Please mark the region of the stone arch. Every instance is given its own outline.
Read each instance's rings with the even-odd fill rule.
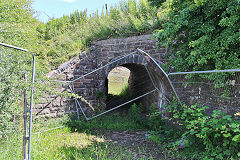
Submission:
[[[130,63],[135,64],[145,65],[146,64],[146,60],[142,55],[136,54],[131,54],[131,55],[124,57],[126,58],[120,58],[124,56],[117,57],[111,60],[109,63],[113,63],[106,68],[106,72],[107,74],[113,69],[118,66],[119,66]],[[117,61],[118,59],[122,59],[118,61]],[[117,62],[114,62],[115,61]]]
[[[113,63],[107,67],[104,72],[105,78],[105,85],[103,90],[104,90],[107,95],[108,89],[108,81],[107,77],[110,72],[111,71],[115,68],[119,66],[125,67],[131,71],[129,82],[129,86],[133,94],[134,99],[135,98],[142,95],[143,94],[154,89],[154,85],[153,85],[151,80],[145,67],[146,63],[146,61],[145,57],[139,54],[132,54],[126,57],[123,56],[112,59],[110,63]],[[150,106],[151,101],[153,101],[153,96],[154,98],[156,93],[151,94],[136,101],[136,102],[140,102],[145,106]],[[120,59],[122,60],[117,61],[115,60]]]
[[[57,79],[64,81],[71,81],[75,79],[80,79],[73,82],[72,84],[74,89],[74,92],[82,96],[93,106],[100,104],[104,107],[104,101],[96,98],[96,94],[99,90],[103,89],[106,83],[105,80],[110,70],[115,67],[120,65],[129,67],[132,70],[141,66],[143,67],[145,63],[145,58],[135,52],[138,48],[143,50],[151,55],[155,59],[164,63],[167,63],[168,59],[166,59],[164,55],[168,54],[168,49],[163,47],[156,47],[157,39],[152,39],[152,34],[144,34],[146,35],[135,36],[123,38],[113,38],[105,40],[96,41],[92,42],[89,49],[82,53],[78,56],[67,62],[61,65],[58,69],[54,71],[49,74],[50,77],[58,77]],[[77,109],[73,106],[75,105],[71,99],[66,98],[59,101],[55,102],[57,107],[51,107],[55,109],[50,109],[48,113],[47,111],[43,114],[53,114],[52,110],[53,111],[59,110],[60,106],[65,106],[67,111],[75,111]],[[83,76],[119,58],[133,52],[136,54],[133,54],[127,58],[125,58],[116,63],[114,63],[107,68],[109,69],[104,68],[94,73],[87,76]],[[144,97],[143,101],[154,103],[158,106],[158,92],[151,93],[151,95]],[[87,114],[91,112],[91,109],[87,105],[83,104],[82,107],[84,112]],[[160,84],[161,75],[156,75]],[[163,87],[166,93],[167,89],[163,81]],[[46,102],[47,105],[50,102]]]
[[[103,80],[103,81],[100,86],[105,94],[107,93],[108,89],[106,85],[108,82],[108,81],[107,77],[110,71],[119,66],[121,66],[126,67],[123,65],[130,64],[137,64],[144,65],[146,64],[146,60],[142,55],[138,54],[129,54],[129,56],[124,55],[122,56],[118,56],[112,59],[108,58],[107,64],[108,63],[110,63],[110,65],[103,69],[101,73],[102,78],[99,78]],[[126,68],[128,68],[127,66]],[[104,83],[104,87],[103,85]],[[121,60],[118,60],[119,59]]]

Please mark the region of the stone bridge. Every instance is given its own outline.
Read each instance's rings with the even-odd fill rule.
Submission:
[[[146,60],[143,55],[136,52],[138,48],[143,50],[150,54],[155,59],[162,63],[166,63],[168,61],[163,57],[169,52],[165,47],[157,48],[157,41],[152,39],[152,34],[147,35],[143,35],[124,38],[117,38],[92,42],[91,46],[88,51],[81,53],[79,57],[76,57],[60,66],[57,70],[52,71],[48,76],[54,79],[58,77],[59,80],[70,81],[77,79],[73,84],[74,91],[82,96],[93,106],[97,106],[102,108],[106,108],[107,99],[101,98],[97,98],[96,94],[101,92],[107,95],[108,91],[108,75],[110,71],[116,67],[121,66],[128,68],[130,70],[129,85],[134,98],[155,88],[154,87],[145,66]],[[36,111],[38,113],[44,115],[57,116],[61,115],[63,111],[68,112],[75,110],[71,102],[67,99],[56,98],[50,106],[46,108],[46,102],[44,101]],[[164,103],[164,99],[162,93],[154,92],[137,100],[146,106],[150,106],[153,102],[156,107],[161,107],[162,103]],[[83,77],[82,76],[109,63],[112,63],[98,71]],[[85,104],[81,104],[86,113],[90,112],[92,109]],[[161,85],[162,80],[158,80],[159,88],[167,92],[166,86]],[[156,76],[157,80],[160,77],[162,76]],[[64,105],[69,107],[61,107]],[[115,60],[120,58],[120,60]]]
[[[130,88],[133,94],[133,98],[138,97],[156,88],[159,90],[138,99],[137,101],[142,103],[147,109],[153,102],[160,111],[163,104],[166,104],[172,96],[173,92],[167,79],[164,75],[162,71],[142,55],[136,52],[138,48],[143,50],[151,55],[156,60],[158,65],[167,64],[168,60],[163,57],[168,54],[168,49],[163,47],[157,48],[157,41],[152,39],[152,35],[149,34],[124,38],[117,38],[92,42],[92,43],[89,49],[78,56],[63,64],[56,70],[49,73],[48,76],[54,79],[58,79],[64,81],[71,81],[75,80],[71,85],[75,92],[83,97],[88,103],[80,101],[82,107],[85,113],[91,113],[96,114],[99,110],[103,111],[125,102],[126,101],[120,101],[116,104],[112,104],[108,98],[108,76],[110,71],[119,66],[127,67],[130,71],[130,76],[128,82]],[[183,87],[181,83],[177,83],[185,81],[184,76],[178,76],[178,79],[170,79],[174,82],[177,82],[175,87],[182,102],[186,103],[188,105],[199,103],[211,107],[211,109],[220,109],[231,114],[233,114],[240,111],[240,101],[238,101],[239,95],[240,94],[239,89],[240,85],[231,85],[233,81],[237,84],[239,84],[239,73],[235,75],[237,80],[232,80],[231,75],[229,81],[227,81],[228,87],[232,94],[233,99],[224,98],[217,98],[222,96],[222,92],[218,90],[207,81],[201,85],[197,83],[187,87]],[[44,116],[57,117],[62,115],[65,113],[74,113],[76,116],[76,110],[73,99],[62,98],[54,95],[46,95],[46,97],[41,99],[40,103],[34,111],[39,117]],[[152,80],[149,76],[147,68],[145,65],[147,62],[150,67],[155,84],[153,85]],[[66,90],[70,91],[68,85],[64,85],[56,89],[61,92]],[[91,106],[95,107],[95,111],[92,110]],[[211,95],[207,94],[200,94],[203,93],[211,93]],[[95,72],[91,72],[97,69],[99,70]],[[202,82],[201,78],[198,82]],[[104,66],[111,63],[111,65]]]
[[[109,100],[98,98],[96,98],[96,92],[103,92],[106,96],[108,93],[108,76],[110,71],[115,68],[119,66],[123,66],[130,70],[129,85],[134,97],[138,97],[145,93],[154,89],[152,82],[145,67],[146,61],[144,56],[136,52],[138,48],[150,53],[152,57],[162,62],[167,62],[164,58],[168,51],[166,48],[162,48],[156,49],[157,41],[152,39],[152,35],[140,35],[142,36],[137,36],[125,38],[111,39],[93,42],[89,51],[84,54],[80,54],[80,62],[76,65],[74,70],[72,79],[76,79],[80,77],[80,79],[73,82],[74,86],[75,92],[84,97],[87,97],[87,101],[94,106],[97,106],[104,110],[106,108],[106,103],[109,105]],[[140,102],[145,106],[150,106],[153,102],[156,106],[160,107],[163,102],[162,99],[162,95],[157,92],[155,92],[146,96],[145,96],[138,100]],[[84,75],[109,63],[111,64],[105,67],[100,70],[87,76],[81,78],[82,75]],[[84,107],[85,112],[87,113],[90,111],[90,107]],[[112,106],[108,106],[111,108],[116,106],[110,103]],[[81,106],[85,106],[82,103]],[[130,55],[128,54],[133,53]]]

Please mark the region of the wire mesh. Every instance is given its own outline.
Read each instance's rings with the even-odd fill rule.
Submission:
[[[23,97],[23,92],[25,89],[29,91],[29,86],[25,82],[23,75],[26,74],[31,78],[31,54],[30,56],[23,50],[11,48],[0,45],[0,150],[1,154],[0,155],[0,159],[21,159],[22,155],[23,135],[23,104],[24,106]]]
[[[43,79],[38,79],[35,85],[39,88],[35,90],[35,104],[33,110],[33,122],[32,126],[31,147],[31,159],[55,159],[58,154],[53,151],[60,148],[65,144],[61,142],[71,136],[71,133],[65,124],[70,120],[70,118],[76,114],[76,111],[72,109],[67,109],[70,107],[66,104],[62,104],[66,101],[72,101],[69,96],[64,94],[65,91],[68,92],[67,87],[68,85],[57,82],[52,82],[51,80]],[[57,157],[60,159],[64,159],[65,158]],[[58,138],[61,136],[62,140]]]
[[[130,97],[125,98],[116,104],[111,104],[115,101],[113,97],[108,97],[108,99],[104,99],[104,96],[96,100],[96,92],[106,87],[104,83],[106,79],[107,74],[103,75],[103,71],[106,71],[110,65],[107,65],[87,75],[84,73],[89,73],[89,69],[83,70],[84,78],[76,77],[82,75],[75,75],[70,78],[62,77],[56,80],[52,80],[38,76],[35,83],[35,104],[33,110],[32,139],[31,137],[32,151],[31,158],[36,159],[45,159],[49,158],[49,151],[53,156],[50,158],[54,159],[60,155],[56,152],[56,143],[58,143],[58,149],[64,148],[65,141],[72,138],[73,135],[66,126],[66,122],[78,115],[82,117],[80,113],[88,114],[89,117],[98,115],[106,110],[108,105],[112,110],[115,107],[122,107],[121,105],[127,105],[155,91],[152,82],[143,65],[135,70],[132,68],[140,66],[126,66],[132,69],[135,76],[138,80],[137,83],[132,83],[131,86],[135,94]],[[23,107],[21,106],[21,110],[11,115],[15,115],[16,124],[14,126],[19,130],[13,129],[0,130],[10,135],[5,138],[1,139],[0,152],[0,159],[21,159],[22,155],[23,131],[22,126],[23,128]],[[23,100],[22,92],[26,87],[28,90],[28,96],[30,87],[24,85],[24,79],[19,79],[19,82],[23,83],[22,87],[15,89],[19,91],[19,101]],[[22,74],[26,72],[29,73],[28,77],[30,77],[31,69],[29,68],[25,68],[21,70]],[[86,104],[86,108],[79,108],[79,102]],[[76,97],[77,103],[74,105],[72,97]],[[1,69],[8,64],[1,63]],[[92,112],[88,113],[86,110],[90,108]],[[76,88],[77,85],[82,85],[83,89],[79,88],[79,86]],[[1,74],[1,79],[4,78],[5,74]],[[90,72],[98,68],[94,67]],[[27,61],[28,66],[31,61]],[[96,77],[99,77],[95,83]],[[74,82],[75,78],[80,78],[75,81]],[[134,78],[132,82],[137,81]],[[20,73],[15,77],[19,77]],[[86,92],[90,89],[90,93]],[[104,93],[105,97],[108,93]],[[60,159],[64,159],[64,157],[60,157]],[[20,64],[26,64],[25,63],[18,63]],[[6,121],[10,123],[12,121]],[[9,124],[5,125],[9,127]],[[104,108],[100,107],[104,106]]]
[[[130,105],[133,99],[137,100],[147,93],[150,94],[155,88],[144,65],[122,64],[122,66],[130,69],[135,76],[132,76],[131,84],[129,90],[126,91],[127,96],[119,97],[114,96],[107,93],[108,88],[108,84],[105,83],[108,82],[107,76],[111,69],[120,65],[114,66],[114,63],[123,61],[125,57],[132,56],[135,52],[129,54],[116,59],[106,65],[97,67],[97,65],[87,66],[88,62],[90,61],[88,56],[82,56],[82,59],[79,59],[80,62],[86,64],[86,67],[79,68],[77,65],[72,69],[71,73],[62,72],[69,75],[62,74],[51,77],[55,80],[43,79],[38,79],[36,85],[45,87],[37,92],[39,98],[40,97],[34,109],[34,119],[38,119],[41,117],[49,116],[50,117],[58,117],[67,114],[74,115],[79,119],[81,114],[86,119],[101,113],[125,103],[125,102],[130,101],[129,103]],[[115,83],[119,83],[121,86],[121,76],[115,74]],[[71,99],[75,97],[75,102]],[[71,95],[66,96],[66,93]],[[133,94],[130,93],[130,89]]]
[[[155,88],[144,65],[140,64],[135,64],[127,63],[119,64],[113,67],[113,62],[105,65],[101,67],[86,74],[80,75],[75,79],[70,87],[73,92],[81,96],[81,98],[76,98],[76,105],[79,111],[81,111],[83,115],[88,121],[91,117],[95,118],[97,115],[101,115],[114,110],[121,107],[125,106],[127,108],[134,102],[146,95],[151,94],[155,89]],[[118,66],[126,67],[131,71],[130,76],[128,80],[128,86],[123,86],[122,91],[118,95],[108,94],[108,83],[115,81],[111,85],[116,88],[126,83],[121,80],[126,77],[122,76],[120,72],[114,75],[108,76],[108,75],[113,68],[120,67]],[[132,55],[134,53],[131,53],[118,59],[114,60],[114,62],[121,61],[125,57]]]
[[[221,71],[217,72],[218,71],[199,72],[183,73],[170,73],[169,76],[182,102],[188,105],[198,104],[210,107],[209,112],[216,109],[221,110],[230,114],[234,114],[240,111],[240,69],[232,70]]]

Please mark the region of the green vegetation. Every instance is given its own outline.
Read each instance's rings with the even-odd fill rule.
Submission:
[[[201,107],[197,104],[190,107],[184,106],[182,109],[177,103],[173,102],[172,104],[166,107],[170,120],[176,124],[169,123],[169,119],[162,118],[162,113],[157,111],[152,104],[147,119],[142,116],[143,106],[134,104],[132,105],[127,114],[110,114],[99,117],[88,122],[78,120],[74,121],[65,117],[58,119],[39,119],[34,122],[33,132],[38,134],[33,134],[32,143],[32,159],[39,159],[96,159],[96,157],[107,159],[130,159],[137,153],[129,151],[132,149],[107,141],[101,134],[111,134],[112,131],[125,131],[132,132],[144,130],[148,130],[147,139],[155,142],[161,145],[165,159],[169,158],[192,159],[239,159],[239,144],[240,140],[239,121],[239,117],[234,118],[219,111],[214,111],[212,115],[205,114],[207,107]],[[0,150],[8,152],[1,152],[0,159],[21,159],[22,132],[19,132],[7,140],[0,143]],[[63,125],[65,127],[59,129],[46,131],[48,129]],[[138,151],[144,153],[144,148]]]
[[[21,95],[25,88],[29,90],[29,86],[25,86],[23,82],[23,76],[24,72],[27,72],[28,82],[31,82],[31,53],[35,53],[37,60],[37,76],[36,80],[38,81],[35,85],[35,92],[37,98],[49,93],[59,94],[52,87],[42,83],[42,80],[46,80],[45,74],[62,63],[70,59],[72,56],[80,54],[82,51],[87,49],[91,41],[101,39],[112,37],[121,36],[136,35],[152,31],[159,26],[156,7],[151,7],[146,0],[142,0],[138,2],[134,0],[125,1],[115,6],[111,6],[108,10],[103,10],[102,14],[96,12],[87,17],[87,11],[77,11],[69,16],[65,16],[61,18],[51,20],[45,24],[39,21],[34,18],[34,11],[31,6],[31,0],[24,0],[12,1],[0,0],[0,41],[9,44],[24,48],[29,50],[29,53],[20,52],[12,49],[0,48],[0,55],[1,59],[0,68],[1,69],[0,76],[0,106],[1,112],[0,117],[0,121],[5,123],[0,123],[0,131],[6,129],[6,123],[13,123],[9,121],[13,119],[14,114],[22,113],[18,106],[23,104]]]
[[[41,22],[39,22],[35,19],[33,17],[34,12],[31,7],[31,1],[29,0],[20,0],[16,1],[10,0],[8,1],[4,0],[0,0],[0,41],[6,43],[13,45],[14,45],[28,49],[32,52],[36,52],[38,47],[40,47],[39,42],[39,38],[38,40],[37,35],[36,26]]]
[[[87,11],[76,11],[68,16],[64,16],[56,19],[52,19],[45,24],[39,21],[34,18],[34,11],[31,6],[31,0],[27,0],[9,1],[1,0],[0,7],[0,41],[6,43],[25,48],[36,55],[40,64],[44,64],[42,67],[48,71],[58,66],[62,63],[65,62],[75,55],[79,55],[82,51],[87,49],[91,41],[96,40],[122,36],[137,35],[152,31],[160,26],[157,15],[157,8],[150,6],[147,0],[139,0],[141,1],[133,0],[123,1],[118,4],[109,7],[109,9],[103,9],[101,13],[97,11],[88,16]]]
[[[47,46],[47,51],[40,50],[37,55],[43,59],[47,58],[49,63],[53,66],[57,66],[63,62],[64,62],[73,56],[81,53],[81,51],[86,50],[92,40],[106,39],[110,37],[119,37],[133,35],[137,35],[142,34],[147,32],[151,32],[155,29],[159,28],[160,24],[158,20],[157,13],[157,8],[149,6],[147,0],[140,0],[139,2],[135,0],[129,0],[127,1],[123,1],[119,4],[114,6],[109,7],[109,9],[103,9],[102,13],[97,12],[93,13],[89,16],[87,16],[87,11],[76,11],[69,16],[63,16],[65,17],[50,20],[47,24],[42,24],[38,25],[37,29],[39,38],[43,44]]]
[[[85,121],[71,121],[66,124],[74,131],[86,131],[90,130],[101,129],[114,130],[123,131],[127,130],[132,131],[140,129],[145,129],[145,127],[140,124],[138,124],[135,120],[131,118],[126,115],[121,115],[117,113],[118,114],[111,115],[107,115],[100,117],[97,118],[87,122]]]
[[[128,98],[132,97],[132,93],[129,87],[128,80],[129,82],[130,70],[124,67],[115,67],[108,75],[108,93],[110,97],[113,96],[121,98]]]
[[[82,159],[86,160],[93,159],[130,159],[134,156],[132,152],[127,152],[128,149],[110,142],[105,142],[104,138],[99,136],[88,133],[82,132],[72,132],[66,127],[38,134],[32,136],[32,148],[31,159],[37,160],[48,159],[64,160],[67,159]],[[8,144],[5,143],[0,145],[4,152],[1,152],[0,159],[9,160],[15,160],[22,159],[22,135],[20,134],[15,137],[11,137]],[[43,123],[47,126],[47,121]],[[9,147],[6,150],[6,145]]]
[[[32,154],[31,158],[36,160],[45,159],[83,159],[87,160],[92,159],[132,159],[137,152],[126,146],[122,146],[114,143],[108,140],[101,136],[101,132],[122,131],[132,131],[130,132],[146,129],[145,127],[139,124],[128,116],[126,115],[115,114],[113,115],[105,115],[88,122],[82,121],[73,121],[67,117],[64,117],[55,119],[39,118],[35,120],[33,125],[32,146]],[[13,134],[15,135],[6,139],[0,143],[0,159],[12,160],[13,159],[21,159],[22,153],[22,131]],[[145,150],[138,147],[138,152],[147,154]],[[51,130],[53,128],[60,127],[58,126],[63,126],[62,128]],[[150,155],[147,159],[152,159]]]
[[[87,11],[77,11],[69,16],[51,20],[45,24],[33,18],[34,12],[31,7],[31,0],[0,0],[0,41],[6,43],[25,48],[37,56],[37,79],[45,80],[44,75],[53,68],[86,50],[92,41],[114,37],[122,37],[132,35],[138,35],[151,32],[156,29],[155,35],[159,40],[159,44],[170,48],[169,65],[177,71],[223,69],[240,68],[240,53],[239,49],[240,43],[240,0],[153,0],[149,3],[145,0],[138,1],[134,0],[122,1],[119,5],[111,6],[108,10],[104,9],[100,15],[98,11],[88,16]],[[32,159],[131,159],[134,155],[129,149],[112,143],[104,142],[104,138],[91,134],[93,130],[103,130],[110,131],[114,130],[123,131],[149,130],[148,139],[156,142],[165,147],[166,157],[186,159],[239,159],[240,129],[239,115],[231,116],[216,110],[211,115],[205,114],[207,107],[197,105],[181,107],[174,102],[167,107],[167,112],[174,125],[170,125],[169,120],[162,117],[162,113],[155,110],[153,105],[147,119],[142,117],[143,107],[135,104],[130,108],[127,115],[105,115],[89,122],[81,121],[68,121],[64,118],[60,120],[35,120],[33,132],[39,132],[65,124],[63,128],[33,135],[32,144]],[[0,159],[21,159],[22,133],[22,109],[18,106],[22,106],[22,92],[25,88],[29,91],[29,86],[24,84],[22,77],[25,71],[30,82],[31,62],[31,54],[0,47],[0,146]],[[58,93],[46,85],[37,82],[35,86],[35,93],[43,95],[47,92]],[[123,89],[110,91],[118,94],[122,97],[131,97],[128,86]],[[107,99],[100,91],[96,97]],[[215,78],[213,74],[208,77]],[[68,93],[69,97],[74,96]]]
[[[21,52],[17,52],[10,49],[6,50],[7,49],[3,50],[2,51],[3,47],[0,47],[0,56],[1,60],[0,67],[0,91],[1,89],[0,96],[0,131],[7,130],[5,129],[13,131],[12,130],[12,126],[15,124],[9,120],[13,119],[12,114],[17,114],[22,113],[22,109],[20,107],[19,109],[19,104],[21,97],[22,92],[18,90],[20,89],[28,87],[24,85],[23,76],[23,71],[27,71],[27,66],[21,64],[27,64],[29,61],[29,57],[27,58],[22,58],[27,56],[25,53]],[[7,106],[12,106],[10,107],[5,107]],[[22,74],[22,76],[18,75]]]
[[[143,127],[142,129],[149,130],[149,135],[148,139],[155,142],[161,144],[164,150],[167,157],[186,159],[233,159],[239,159],[240,155],[239,145],[240,143],[240,125],[239,116],[234,117],[218,110],[214,110],[212,114],[206,114],[206,110],[209,107],[204,107],[197,105],[193,105],[189,107],[186,106],[182,107],[176,102],[174,102],[165,108],[167,109],[166,113],[168,117],[163,118],[162,113],[157,111],[153,104],[150,108],[150,111],[147,119],[143,118],[142,114],[143,106],[134,104],[131,107],[128,112],[128,118],[133,122]],[[123,130],[127,130],[127,128],[120,126]],[[111,124],[111,122],[107,122],[106,125]],[[115,129],[113,127],[109,129]],[[134,129],[138,129],[133,127]]]
[[[172,149],[179,152],[179,154],[171,155],[179,158],[190,159],[197,156],[197,159],[239,159],[240,155],[239,145],[240,141],[240,132],[239,128],[240,124],[239,117],[232,117],[231,115],[227,115],[219,110],[214,110],[212,114],[206,114],[206,109],[209,107],[204,107],[197,105],[195,105],[188,107],[184,105],[184,107],[179,106],[177,103],[173,102],[171,105],[167,106],[167,112],[171,120],[184,130],[178,130],[178,140],[173,137],[169,140],[172,142],[165,145],[167,149]],[[154,135],[153,140],[162,142],[161,136]],[[184,146],[183,150],[178,150],[179,146],[183,142]],[[170,136],[175,135],[171,131]],[[166,135],[170,135],[166,131],[165,132]],[[183,138],[179,139],[179,134]]]
[[[22,90],[28,87],[24,85],[23,76],[24,73],[28,73],[31,69],[31,56],[24,52],[18,51],[11,49],[7,49],[1,46],[0,48],[0,138],[6,136],[6,134],[1,132],[13,132],[14,125],[17,125],[18,123],[13,122],[14,116],[20,116],[15,114],[22,113],[22,108],[19,107],[20,103],[20,99],[22,99]],[[34,25],[33,25],[36,21],[32,16],[31,3],[28,1],[18,0],[20,1],[10,1],[0,0],[0,42],[3,42],[20,46],[30,46],[34,44],[35,39],[34,35],[32,38],[31,36],[33,32]],[[30,80],[30,76],[28,76],[28,80]]]
[[[125,91],[123,90],[127,90],[128,86],[129,74],[130,71],[128,69],[126,70],[121,70],[119,71],[114,69],[109,73],[108,78],[108,94],[117,95],[122,94],[120,93]]]
[[[239,48],[240,44],[240,29],[240,1],[238,0],[196,0],[167,0],[160,8],[160,13],[165,13],[166,17],[163,18],[163,29],[156,31],[155,35],[159,40],[159,45],[163,45],[169,48],[171,53],[169,66],[170,65],[177,71],[207,70],[218,69],[226,69],[239,68],[240,60],[240,52]],[[159,2],[156,0],[151,0],[155,2]]]
[[[121,91],[118,96],[121,98],[131,98],[132,96],[132,92],[130,88],[128,87],[130,86],[125,86]]]
[[[121,82],[113,82],[109,81],[108,84],[109,88],[108,86],[108,94],[116,95],[120,95],[123,91],[128,89],[128,84],[125,84]]]
[[[167,0],[148,0],[152,6],[155,6],[160,7],[162,4],[163,3]]]

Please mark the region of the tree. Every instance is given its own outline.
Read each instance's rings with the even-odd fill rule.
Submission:
[[[203,70],[218,69],[223,69],[240,68],[240,52],[239,48],[240,44],[240,0],[173,0],[172,1],[167,19],[163,25],[163,29],[155,32],[155,36],[159,39],[159,44],[168,47],[170,50],[170,60],[169,64],[174,67],[178,71]]]
[[[19,105],[22,98],[22,92],[24,88],[28,88],[24,85],[23,76],[24,71],[30,73],[31,67],[31,55],[24,52],[18,51],[0,46],[0,132],[4,132],[6,129],[11,132],[11,126],[15,126],[13,120],[15,114],[19,114],[22,108]],[[35,37],[33,33],[34,28],[33,27],[34,18],[31,17],[33,13],[30,6],[32,1],[26,0],[7,0],[0,0],[0,42],[2,42],[21,47],[29,48],[25,46],[32,46],[35,42]],[[27,76],[30,78],[30,75]]]
[[[160,7],[162,3],[166,1],[167,0],[148,0],[152,6],[155,6]]]

